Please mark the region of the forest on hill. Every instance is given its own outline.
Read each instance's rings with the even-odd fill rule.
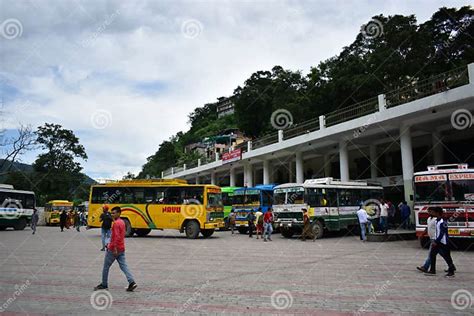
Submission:
[[[375,16],[363,26],[353,42],[344,48],[339,54],[321,62],[305,74],[298,70],[290,70],[278,65],[269,70],[259,70],[252,74],[243,84],[235,89],[232,96],[235,107],[235,115],[217,118],[216,107],[218,103],[210,103],[195,109],[188,117],[191,128],[186,132],[180,132],[160,144],[157,152],[148,158],[138,177],[152,176],[159,177],[162,171],[173,166],[197,160],[197,153],[184,153],[184,147],[205,137],[211,136],[226,128],[238,128],[247,136],[253,138],[260,137],[274,130],[271,125],[270,118],[273,112],[280,109],[289,110],[295,124],[338,109],[343,108],[386,92],[401,88],[413,82],[429,78],[443,72],[474,62],[474,9],[468,5],[460,8],[441,8],[426,22],[419,24],[414,15]]]

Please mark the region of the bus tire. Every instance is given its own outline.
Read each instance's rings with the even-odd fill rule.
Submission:
[[[214,231],[214,229],[203,229],[202,231],[201,229],[201,233],[205,239],[206,238],[207,238],[213,235]]]
[[[144,237],[148,235],[151,231],[151,229],[136,229],[135,232],[136,233],[138,237]]]
[[[238,230],[240,234],[246,234],[248,232],[248,228],[246,227],[239,227]]]
[[[14,230],[24,230],[27,224],[27,222],[25,218],[20,218],[16,224],[14,226]]]
[[[319,239],[323,237],[324,231],[323,223],[319,220],[315,222],[312,227],[314,236],[315,236],[315,239]]]
[[[134,232],[131,226],[130,221],[126,218],[122,218],[123,222],[124,220],[125,228],[125,237],[132,237]]]
[[[430,239],[427,237],[421,237],[420,239],[419,237],[420,245],[423,249],[428,249],[430,245]]]
[[[7,226],[0,226],[0,231],[2,231],[6,230]]]
[[[291,238],[294,234],[295,233],[293,229],[289,228],[281,228],[281,235],[286,238]]]
[[[185,228],[186,237],[190,239],[197,239],[199,235],[200,229],[199,224],[198,222],[194,220],[191,220],[187,222]]]

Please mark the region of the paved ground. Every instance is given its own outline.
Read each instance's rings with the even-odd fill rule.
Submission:
[[[98,292],[93,296],[92,288],[99,283],[103,258],[100,248],[99,229],[79,232],[71,230],[62,233],[55,227],[41,227],[35,236],[29,231],[0,231],[0,311],[34,314],[97,314],[102,307],[109,314],[130,314],[134,313],[155,314],[297,314],[342,315],[367,314],[371,315],[400,314],[474,314],[474,305],[461,310],[455,309],[451,301],[452,294],[457,291],[458,299],[456,307],[461,308],[474,301],[474,250],[454,251],[453,256],[459,272],[454,279],[446,279],[441,272],[444,265],[441,259],[438,265],[439,275],[432,277],[418,273],[414,268],[425,259],[426,251],[419,248],[417,240],[382,243],[361,243],[357,237],[340,235],[312,242],[287,239],[275,234],[272,242],[265,243],[240,234],[232,235],[228,232],[218,232],[209,239],[188,240],[175,231],[154,232],[147,238],[127,238],[127,260],[140,287],[133,293],[125,293],[126,280],[115,263],[111,270],[110,291],[105,293]]]

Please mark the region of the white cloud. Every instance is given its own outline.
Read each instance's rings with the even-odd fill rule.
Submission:
[[[22,36],[12,40],[0,39],[0,77],[4,88],[5,106],[8,116],[4,123],[7,128],[14,128],[20,122],[37,126],[47,122],[57,123],[75,131],[86,148],[90,158],[84,164],[85,172],[95,177],[119,177],[129,171],[138,172],[148,156],[157,150],[159,143],[179,131],[187,129],[187,115],[196,107],[215,100],[219,96],[228,95],[254,71],[270,68],[277,65],[306,72],[320,61],[337,54],[342,47],[351,43],[362,25],[376,14],[416,14],[422,22],[441,6],[459,6],[458,2],[434,1],[350,2],[344,1],[244,2],[228,1],[224,2],[112,1],[52,1],[48,3],[1,1],[0,19],[17,18],[23,25]],[[182,35],[182,22],[195,18],[203,27],[195,38]],[[92,117],[98,111],[110,112],[110,122],[104,129],[93,128]],[[35,158],[30,155],[24,158],[31,160]]]

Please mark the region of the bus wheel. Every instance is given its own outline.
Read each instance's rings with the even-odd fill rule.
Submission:
[[[14,229],[17,230],[24,230],[27,224],[26,219],[24,218],[20,218],[16,224],[15,223]]]
[[[6,230],[7,227],[5,226],[0,226],[0,231],[2,231]]]
[[[211,236],[212,234],[213,236],[214,230],[215,229],[203,229],[202,231],[201,229],[201,233],[205,239],[206,238],[207,238]]]
[[[240,234],[246,234],[248,230],[248,228],[246,227],[239,227],[238,230]]]
[[[294,230],[293,230],[289,228],[282,228],[281,231],[282,236],[284,236],[286,238],[291,238],[294,234]]]
[[[418,240],[420,241],[420,246],[425,249],[428,249],[430,245],[430,239],[426,237],[422,237]]]
[[[185,231],[186,233],[187,238],[194,239],[195,239],[198,237],[200,230],[199,223],[193,220],[187,222]]]
[[[126,218],[122,218],[123,222],[124,220],[125,228],[125,237],[132,237],[134,232],[128,219]]]
[[[148,235],[151,231],[151,229],[136,229],[135,232],[139,237],[144,237]]]
[[[323,225],[321,221],[316,221],[313,225],[313,233],[315,237],[315,239],[319,239],[323,237],[324,229]]]

